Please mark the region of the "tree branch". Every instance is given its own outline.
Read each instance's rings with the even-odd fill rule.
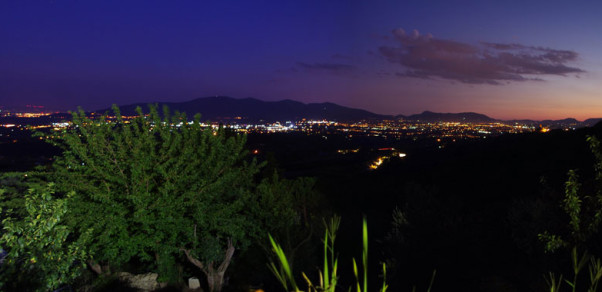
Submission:
[[[103,274],[102,273],[102,267],[97,263],[93,260],[91,259],[87,261],[87,263],[92,270],[99,275]]]
[[[232,243],[232,239],[230,238],[228,238],[228,246],[226,251],[226,255],[223,261],[219,267],[218,268],[218,272],[223,273],[227,270],[228,267],[234,253],[235,249]]]
[[[186,249],[182,248],[179,249],[184,252],[189,262],[201,269],[205,274],[208,274],[208,272],[205,267],[203,263],[200,261],[191,256],[190,251]]]

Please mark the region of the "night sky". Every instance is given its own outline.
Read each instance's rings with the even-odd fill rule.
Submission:
[[[331,102],[384,114],[412,114],[424,111],[455,112],[473,111],[502,119],[526,118],[546,119],[602,117],[602,1],[486,1],[284,1],[115,1],[69,0],[42,1],[0,0],[0,106],[44,105],[54,110],[67,110],[80,106],[90,110],[108,107],[111,103],[124,104],[159,101],[184,101],[200,97],[223,95],[238,98],[253,97],[264,100],[292,99],[304,102]]]

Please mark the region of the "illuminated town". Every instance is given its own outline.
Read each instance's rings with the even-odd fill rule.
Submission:
[[[341,122],[322,120],[308,120],[261,123],[242,123],[236,119],[232,119],[225,123],[202,123],[202,127],[211,127],[216,128],[221,125],[241,133],[256,133],[263,134],[296,132],[310,134],[337,134],[352,137],[364,136],[383,137],[391,139],[404,139],[431,138],[455,142],[456,140],[479,139],[507,134],[517,134],[537,131],[546,132],[550,130],[546,127],[516,123],[502,122],[487,123],[453,122],[428,122],[397,120],[364,120],[356,122]],[[48,117],[53,113],[36,112],[32,113],[8,113],[4,112],[2,117],[28,118],[26,119],[16,119],[10,122],[0,122],[0,127],[12,130],[29,130],[48,129],[59,130],[70,126],[70,122],[65,120],[50,119],[46,121],[36,121],[35,118]],[[571,124],[561,128],[566,131],[576,129]],[[122,116],[121,118],[126,122],[136,117],[134,116]],[[96,118],[100,115],[91,113],[90,118]],[[106,116],[110,120],[116,120],[115,116]]]

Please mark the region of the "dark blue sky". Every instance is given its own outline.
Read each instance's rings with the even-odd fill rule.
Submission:
[[[0,1],[0,105],[19,106],[26,104],[38,104],[61,110],[82,106],[86,109],[104,108],[113,103],[121,104],[158,101],[181,101],[213,95],[226,95],[238,98],[250,96],[265,100],[293,99],[305,102],[333,102],[386,114],[410,114],[428,110],[449,112],[478,111],[499,118],[562,118],[570,116],[581,119],[602,115],[602,39],[599,35],[602,24],[602,2],[593,1],[212,1],[12,1]]]

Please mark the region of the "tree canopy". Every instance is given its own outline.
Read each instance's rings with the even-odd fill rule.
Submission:
[[[0,288],[13,291],[26,290],[46,291],[53,290],[64,284],[68,283],[79,276],[82,260],[88,257],[85,246],[89,238],[89,232],[85,232],[76,238],[70,238],[71,232],[64,222],[64,217],[68,210],[68,202],[73,193],[68,194],[62,198],[54,197],[54,186],[51,182],[43,190],[31,188],[25,195],[22,207],[27,211],[22,216],[7,211],[3,220],[3,232],[0,238],[0,246],[8,249],[0,270]],[[4,195],[6,189],[0,189],[0,195]]]
[[[99,273],[107,272],[107,267],[118,266],[134,259],[151,263],[171,263],[184,252],[189,260],[207,274],[210,290],[220,290],[222,276],[235,250],[247,247],[252,239],[264,234],[265,218],[256,216],[261,204],[266,201],[257,197],[267,193],[255,177],[262,165],[249,157],[245,148],[245,136],[228,133],[224,128],[202,127],[198,114],[191,122],[183,113],[172,114],[164,107],[162,117],[154,106],[150,106],[150,113],[145,115],[139,107],[137,117],[131,120],[123,120],[118,108],[113,106],[113,117],[106,115],[92,119],[87,117],[83,111],[73,113],[73,126],[54,137],[54,142],[65,150],[54,162],[53,179],[63,192],[74,191],[67,222],[81,233],[91,230],[92,236],[89,248],[92,255],[90,266]],[[281,217],[276,220],[288,220]]]

